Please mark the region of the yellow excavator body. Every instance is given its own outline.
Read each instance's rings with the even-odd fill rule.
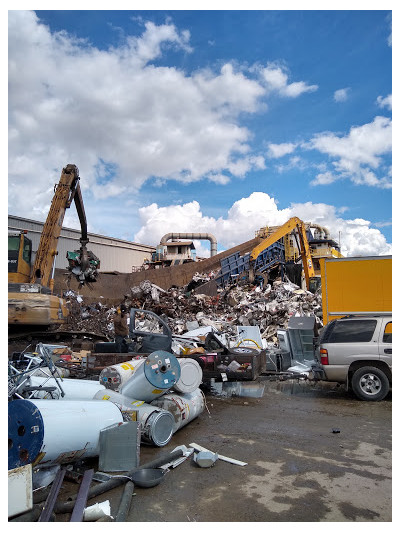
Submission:
[[[256,273],[254,270],[254,266],[257,258],[264,250],[296,229],[299,238],[300,246],[300,252],[302,259],[303,267],[307,288],[310,289],[310,284],[315,278],[315,272],[310,249],[307,238],[305,225],[303,221],[296,217],[292,217],[285,223],[274,231],[251,251],[250,256],[250,262],[249,277],[250,281],[254,281]]]
[[[64,324],[69,313],[64,300],[56,295],[48,294],[25,292],[10,292],[8,295],[8,321],[9,325],[47,326],[51,324]],[[27,285],[27,290],[33,286]]]
[[[18,234],[10,234],[8,240],[8,326],[18,325],[41,326],[47,326],[64,323],[68,315],[68,310],[63,299],[53,294],[54,281],[53,277],[57,252],[57,245],[61,232],[65,212],[74,200],[76,206],[81,226],[81,254],[77,268],[81,285],[88,281],[95,281],[95,268],[90,265],[86,244],[88,243],[87,226],[79,182],[79,171],[76,165],[68,164],[63,168],[59,182],[54,188],[54,194],[48,215],[43,228],[34,264],[31,264],[32,248],[32,242],[26,235],[27,231],[22,231]]]

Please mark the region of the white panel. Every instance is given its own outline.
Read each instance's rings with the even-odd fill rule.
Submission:
[[[32,483],[32,465],[28,464],[8,471],[8,517],[12,517],[19,514],[30,510],[33,506]]]

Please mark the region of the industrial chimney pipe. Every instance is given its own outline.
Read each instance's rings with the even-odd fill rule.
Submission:
[[[330,233],[328,229],[327,228],[314,223],[308,223],[310,228],[313,228],[317,229],[321,235],[323,231],[325,234],[325,239],[330,239]]]
[[[168,240],[177,239],[189,239],[206,240],[210,240],[210,255],[211,257],[217,254],[217,241],[215,237],[211,234],[207,233],[168,233],[161,238],[160,243],[161,245],[166,243]]]

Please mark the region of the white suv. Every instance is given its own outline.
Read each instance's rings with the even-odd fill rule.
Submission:
[[[341,383],[346,383],[347,388],[351,388],[358,398],[369,401],[378,401],[386,398],[392,383],[392,319],[391,315],[354,315],[331,321],[323,329],[320,334],[319,351],[317,358],[325,380]]]

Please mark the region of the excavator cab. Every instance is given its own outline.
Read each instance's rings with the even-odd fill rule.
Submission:
[[[26,235],[27,231],[24,230],[18,233],[8,235],[8,283],[25,283],[29,282],[31,271],[32,242]]]

